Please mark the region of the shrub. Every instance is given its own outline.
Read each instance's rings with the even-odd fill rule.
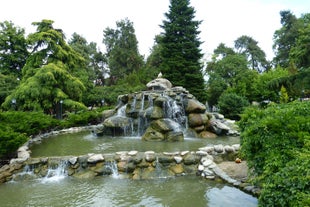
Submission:
[[[240,96],[235,93],[224,93],[220,96],[219,100],[218,105],[220,109],[220,113],[224,114],[225,116],[226,117],[231,119],[238,120],[240,119],[240,115],[244,109],[246,107],[250,104],[249,103],[244,97]]]
[[[252,168],[256,176],[254,182],[262,186],[262,192],[259,198],[259,206],[309,206],[310,170],[310,155],[310,124],[309,120],[310,114],[310,102],[293,102],[288,104],[271,105],[265,109],[253,108],[247,108],[239,122],[239,126],[241,130],[241,152],[247,161],[250,168]]]
[[[1,125],[0,126],[0,158],[3,157],[5,157],[17,150],[18,148],[19,147],[27,141],[27,136],[24,134],[18,133],[13,131],[13,129],[7,126]]]

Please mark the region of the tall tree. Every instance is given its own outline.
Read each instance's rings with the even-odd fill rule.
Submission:
[[[69,41],[68,44],[84,58],[85,60],[86,69],[88,74],[89,79],[89,83],[91,83],[97,85],[104,85],[105,83],[105,76],[108,76],[107,61],[105,55],[97,48],[97,44],[93,42],[88,43],[86,39],[80,35],[76,33],[73,33],[72,37]]]
[[[169,13],[165,13],[166,20],[163,21],[163,25],[160,27],[164,30],[162,39],[160,37],[161,50],[163,61],[162,59],[161,69],[165,78],[169,79],[173,85],[180,85],[186,88],[201,101],[205,101],[205,86],[202,71],[202,65],[200,61],[203,55],[200,48],[201,42],[198,36],[200,32],[198,28],[201,22],[194,20],[195,16],[195,12],[194,8],[190,6],[190,0],[170,0]]]
[[[140,69],[143,65],[143,57],[139,54],[138,47],[138,42],[135,34],[135,30],[132,22],[127,19],[116,22],[117,29],[113,29],[108,27],[103,32],[103,43],[105,44],[107,52],[106,54],[108,61],[108,65],[110,70],[110,74],[113,78],[120,79],[127,75],[136,70],[136,71]]]
[[[262,72],[270,68],[268,61],[266,59],[266,55],[264,51],[258,46],[258,42],[251,37],[244,35],[235,40],[235,47],[238,53],[244,54],[247,58],[249,65],[253,70],[257,70],[258,72]]]
[[[296,16],[289,11],[281,11],[280,14],[282,27],[278,30],[275,31],[274,36],[274,43],[273,48],[275,51],[276,56],[275,56],[274,60],[273,60],[275,64],[279,65],[282,67],[287,68],[289,65],[289,55],[291,48],[295,46],[299,33],[298,31],[300,27],[300,26],[296,17]]]
[[[29,54],[27,48],[27,42],[25,36],[25,29],[16,26],[11,22],[5,21],[0,23],[0,73],[7,75],[10,74],[15,76],[21,78],[21,70],[24,65]]]
[[[17,108],[23,110],[43,110],[44,112],[53,114],[59,111],[58,108],[63,105],[64,109],[75,109],[86,107],[80,103],[85,86],[74,74],[78,74],[77,67],[83,65],[84,61],[82,57],[77,53],[65,42],[64,35],[61,30],[53,28],[53,20],[43,20],[40,22],[34,22],[33,25],[37,26],[37,31],[29,35],[28,39],[32,46],[32,52],[28,58],[26,63],[22,70],[23,74],[23,77],[19,86],[6,99],[2,106],[10,109],[12,100],[15,100]]]

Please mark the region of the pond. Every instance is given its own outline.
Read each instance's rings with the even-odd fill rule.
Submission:
[[[193,206],[198,207],[202,206],[217,207],[257,207],[257,199],[231,186],[213,181],[209,181],[196,176],[183,176],[173,178],[146,180],[116,179],[112,177],[97,177],[94,179],[78,179],[70,177],[61,177],[57,179],[43,180],[45,179],[37,179],[14,182],[10,182],[0,185],[0,194],[1,206],[5,207],[26,206],[79,207],[106,206],[110,207],[133,206],[145,206],[150,207],[155,206],[159,207],[164,206]]]
[[[98,137],[87,131],[83,131],[76,133],[69,133],[50,137],[42,140],[42,144],[36,144],[31,147],[31,157],[50,156],[82,155],[89,153],[111,153],[119,151],[127,151],[136,150],[140,152],[150,151],[161,152],[172,152],[189,150],[190,151],[196,151],[200,148],[212,144],[217,144],[230,145],[240,143],[240,138],[235,136],[227,136],[210,139],[187,138],[182,142],[152,142],[142,141],[140,137],[107,137],[109,136]]]
[[[223,182],[208,180],[199,176],[191,175],[172,177],[163,177],[141,180],[133,180],[126,177],[109,175],[99,176],[92,179],[69,176],[65,173],[56,173],[42,178],[33,176],[33,172],[23,171],[21,176],[16,175],[14,180],[0,185],[0,196],[1,206],[5,207],[16,206],[49,206],[58,207],[107,206],[111,207],[128,206],[152,206],[161,207],[180,206],[237,207],[257,207],[257,199],[251,195],[244,192],[235,187]],[[82,132],[62,134],[43,139],[41,144],[34,144],[31,148],[32,153],[30,157],[36,157],[76,155],[81,155],[89,153],[111,153],[119,151],[125,151],[136,150],[142,152],[151,150],[157,152],[168,152],[183,151],[187,150],[194,151],[201,147],[218,144],[229,145],[240,143],[239,137],[222,137],[211,139],[185,138],[184,142],[148,142],[142,141],[140,137],[97,137],[89,131],[80,131]]]

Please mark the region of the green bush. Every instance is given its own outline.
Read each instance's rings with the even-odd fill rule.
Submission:
[[[55,119],[48,115],[44,114],[41,112],[31,112],[11,111],[7,111],[9,112],[4,112],[0,113],[0,121],[5,124],[11,128],[16,132],[20,133],[24,133],[29,136],[31,135],[35,135],[41,132],[50,130],[54,127],[58,125],[59,121]]]
[[[224,114],[225,116],[226,117],[231,119],[238,120],[240,119],[240,115],[244,109],[245,107],[249,106],[249,102],[243,97],[235,93],[224,93],[220,96],[219,100],[218,105],[220,109],[220,113]]]
[[[7,126],[1,124],[0,127],[0,158],[8,156],[15,151],[23,144],[27,141],[27,136],[24,134],[18,133],[13,131],[13,129]]]
[[[309,206],[310,172],[309,165],[310,167],[310,123],[309,119],[310,115],[310,102],[294,102],[287,104],[271,105],[265,109],[253,108],[247,108],[239,122],[239,126],[241,130],[241,153],[248,162],[249,167],[252,168],[255,176],[254,182],[262,187],[262,192],[259,198],[259,206]]]
[[[76,113],[71,113],[63,120],[62,127],[66,128],[70,127],[79,126],[85,126],[91,124],[99,124],[102,118],[102,112],[101,114],[100,110],[92,110],[90,111],[84,111],[74,114]]]

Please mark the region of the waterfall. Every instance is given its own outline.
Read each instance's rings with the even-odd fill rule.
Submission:
[[[164,96],[168,99],[167,100],[164,104],[164,109],[165,117],[168,118],[169,118],[175,121],[185,128],[186,128],[186,118],[185,111],[183,106],[179,106],[177,103],[177,101],[168,96]],[[183,102],[182,100],[181,103]]]
[[[124,105],[117,110],[117,112],[116,116],[120,116],[121,117],[126,116],[125,110],[126,112],[126,107],[127,105],[126,104]]]
[[[67,169],[66,171],[67,165],[67,161],[61,161],[56,168],[49,168],[46,175],[42,180],[42,183],[51,182],[56,182],[61,180],[67,177]]]
[[[105,162],[105,165],[106,169],[110,170],[111,172],[111,176],[114,178],[119,178],[119,175],[117,166],[116,161],[107,161],[109,162]]]

